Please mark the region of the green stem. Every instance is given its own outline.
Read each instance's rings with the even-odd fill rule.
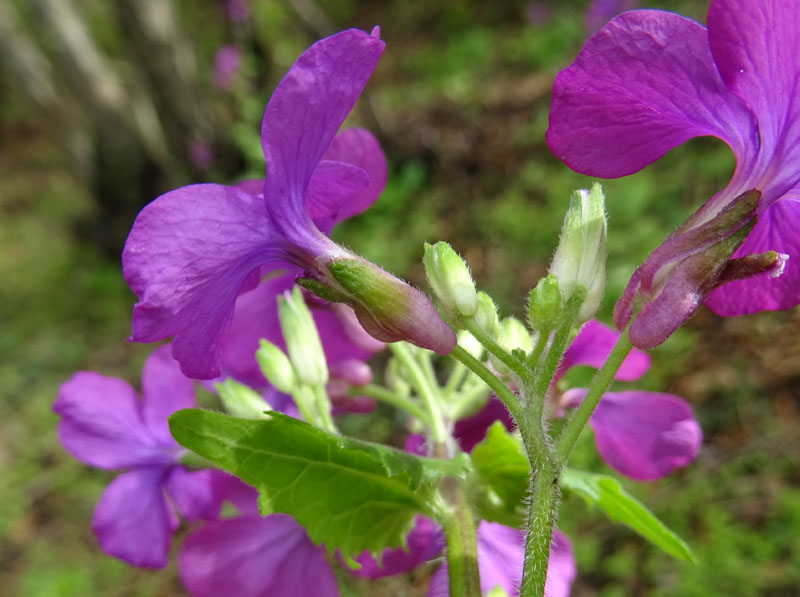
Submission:
[[[464,381],[469,372],[469,370],[460,363],[456,363],[449,376],[443,391],[444,395],[446,399],[450,397],[455,393],[457,389]]]
[[[513,372],[519,377],[523,377],[529,374],[526,365],[494,341],[471,317],[463,321],[467,329],[486,349],[501,361]]]
[[[535,369],[538,365],[541,357],[550,339],[552,329],[549,328],[541,330],[535,347],[528,359],[528,364],[531,369]]]
[[[354,387],[350,389],[351,396],[366,396],[394,406],[407,412],[421,421],[427,423],[429,418],[427,412],[415,402],[410,399],[400,395],[385,388],[374,384],[369,384],[362,386]]]
[[[561,466],[565,465],[578,438],[591,416],[603,395],[608,389],[614,377],[632,348],[626,330],[620,337],[603,366],[596,374],[586,396],[571,418],[564,427],[557,441],[557,449],[556,453],[557,459]]]
[[[540,402],[543,409],[544,399],[549,389],[558,366],[567,347],[572,329],[580,309],[586,297],[586,290],[580,286],[573,293],[565,305],[565,310],[560,324],[555,333],[551,344],[541,368],[537,373],[534,391],[534,402]]]
[[[454,477],[447,477],[442,482],[441,492],[448,505],[441,521],[444,529],[447,547],[446,552],[448,567],[450,597],[480,597],[481,593],[478,565],[476,527],[471,508],[466,496],[462,481]]]
[[[438,402],[436,393],[439,389],[431,386],[424,372],[409,350],[408,346],[401,342],[397,342],[389,345],[394,353],[406,369],[410,376],[413,384],[421,398],[429,416],[428,420],[431,431],[431,438],[434,443],[447,444],[449,439],[449,435]]]
[[[525,558],[519,597],[543,597],[545,589],[553,529],[560,499],[560,469],[555,467],[546,459],[542,459],[541,465],[535,467],[531,484],[531,492],[528,511]]]
[[[523,411],[521,406],[515,394],[506,386],[504,382],[494,375],[490,370],[467,351],[460,346],[456,346],[451,355],[465,365],[483,380],[495,393],[503,402],[508,409],[514,419],[518,422],[522,419]]]
[[[322,429],[334,435],[338,435],[339,431],[332,417],[330,400],[326,393],[323,385],[314,385],[312,389],[316,408],[319,414],[320,425]]]

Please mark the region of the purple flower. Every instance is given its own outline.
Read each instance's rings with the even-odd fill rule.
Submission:
[[[189,377],[210,379],[220,374],[225,335],[230,327],[237,295],[256,286],[268,263],[271,268],[300,268],[305,286],[331,300],[349,304],[366,330],[381,341],[407,340],[445,354],[455,346],[455,336],[425,295],[331,241],[324,233],[339,220],[362,210],[377,196],[377,186],[366,169],[338,157],[355,156],[365,164],[374,164],[380,151],[373,137],[364,131],[348,131],[333,139],[374,69],[385,45],[377,36],[351,29],[317,42],[302,55],[276,89],[266,109],[262,126],[262,144],[268,168],[262,195],[253,195],[252,183],[241,188],[210,184],[187,186],[159,197],[139,214],[125,246],[122,262],[126,280],[140,299],[134,309],[132,340],[150,342],[174,335],[173,354]]]
[[[612,468],[629,477],[639,480],[654,480],[667,475],[676,468],[688,465],[697,456],[702,440],[702,431],[693,414],[691,407],[684,399],[670,394],[641,391],[623,391],[604,394],[589,421],[599,453]],[[596,368],[602,367],[620,334],[596,321],[592,320],[586,324],[566,352],[557,376],[559,380],[572,366],[587,365]],[[632,381],[642,376],[649,368],[649,359],[645,353],[634,349],[624,362],[616,376],[617,380]],[[559,407],[577,407],[586,395],[586,389],[569,389],[560,397]]]
[[[226,45],[219,48],[215,54],[214,61],[214,85],[219,88],[226,90],[231,88],[236,74],[241,64],[241,55],[239,51],[236,47],[230,45]]]
[[[634,11],[618,16],[587,42],[574,64],[556,78],[547,140],[553,152],[573,169],[592,176],[621,177],[637,171],[686,140],[698,136],[717,136],[730,146],[738,163],[727,188],[713,196],[638,269],[614,315],[618,327],[628,324],[635,300],[645,300],[642,315],[631,327],[631,342],[644,348],[660,343],[694,312],[704,299],[719,314],[729,316],[791,308],[799,303],[800,260],[786,260],[800,250],[800,237],[795,232],[800,224],[800,104],[795,100],[800,92],[800,3],[777,0],[712,0],[709,10],[707,29],[692,20],[664,11]],[[647,302],[663,298],[649,313]]]
[[[225,11],[228,17],[232,22],[239,23],[246,22],[250,16],[250,8],[247,0],[225,0],[224,5]]]
[[[182,547],[179,559],[180,576],[187,589],[196,597],[216,597],[220,595],[235,595],[239,597],[295,597],[299,595],[314,597],[335,597],[339,595],[336,579],[325,557],[324,550],[310,540],[304,528],[287,515],[278,513],[263,517],[258,515],[256,491],[236,480],[232,480],[227,497],[241,510],[241,516],[208,522],[188,535]]]
[[[481,521],[477,533],[478,566],[480,574],[481,591],[484,595],[499,585],[508,595],[518,595],[523,566],[524,554],[524,532],[496,523]],[[571,543],[566,535],[556,529],[553,533],[545,590],[547,597],[569,597],[570,588],[577,572]],[[446,561],[433,576],[429,590],[428,597],[447,597],[449,593],[448,569]]]
[[[636,8],[639,4],[638,0],[592,0],[584,14],[584,22],[587,33],[591,35],[595,33],[612,18],[623,12]]]
[[[104,551],[137,566],[161,568],[167,564],[171,538],[178,525],[175,508],[190,521],[216,518],[220,506],[219,492],[226,479],[224,473],[208,470],[191,472],[178,464],[185,451],[171,438],[166,419],[175,410],[193,407],[195,402],[193,383],[181,374],[178,364],[170,357],[170,347],[166,345],[157,349],[146,361],[142,375],[142,401],[128,382],[87,371],[78,372],[61,387],[53,410],[63,417],[58,427],[59,438],[65,449],[82,462],[101,469],[127,469],[108,486],[95,509],[92,526]]]

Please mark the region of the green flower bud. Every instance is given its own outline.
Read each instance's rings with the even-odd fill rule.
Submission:
[[[230,378],[221,383],[216,383],[215,388],[226,411],[233,416],[242,418],[253,419],[264,419],[269,417],[264,413],[273,409],[270,406],[261,395],[247,386],[233,380]]]
[[[578,287],[584,288],[587,294],[579,312],[576,324],[588,321],[598,310],[603,296],[606,277],[606,239],[607,227],[602,188],[596,182],[590,190],[582,189],[574,192],[571,197],[570,206],[565,219],[559,244],[550,267],[550,272],[557,277],[565,301],[568,301]]]
[[[532,328],[541,332],[548,332],[556,327],[564,306],[564,298],[557,277],[552,273],[540,280],[536,287],[530,291],[528,308],[529,314],[529,322]]]
[[[480,343],[471,333],[465,330],[461,330],[457,335],[459,347],[460,346],[478,360],[482,357],[485,348]]]
[[[509,316],[503,319],[500,325],[500,332],[496,340],[498,344],[509,352],[519,350],[527,354],[533,350],[533,340],[529,331],[523,323],[514,317]],[[497,372],[501,374],[506,374],[510,372],[507,366],[494,356],[490,354],[491,363]]]
[[[287,292],[278,299],[279,305],[279,317],[290,360],[295,373],[300,382],[309,385],[326,384],[329,377],[326,359],[317,328],[299,287],[295,286],[291,294]]]
[[[256,358],[260,368],[264,376],[275,388],[284,393],[292,393],[296,387],[297,383],[297,378],[291,363],[289,359],[286,355],[279,347],[265,339],[261,339],[259,348],[256,352]]]
[[[477,309],[473,317],[477,326],[493,339],[497,337],[500,331],[499,316],[498,318],[497,307],[492,298],[483,291],[477,293],[478,305]]]
[[[428,280],[446,315],[452,322],[456,322],[461,317],[472,317],[477,309],[477,296],[474,283],[466,263],[452,248],[448,243],[439,241],[434,246],[426,243],[423,261]]]

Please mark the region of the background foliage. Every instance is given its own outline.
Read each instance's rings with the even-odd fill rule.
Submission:
[[[198,166],[171,140],[163,164],[128,172],[135,195],[125,181],[101,184],[106,147],[98,139],[98,126],[75,93],[56,93],[59,115],[33,102],[7,62],[0,64],[0,390],[0,595],[183,595],[174,565],[157,572],[137,570],[102,554],[89,528],[92,508],[112,474],[83,467],[59,448],[51,407],[59,384],[80,368],[135,380],[150,347],[125,343],[133,297],[122,279],[118,255],[132,212],[164,190],[191,181],[229,182],[260,173],[262,167],[257,132],[262,109],[279,77],[310,42],[336,29],[380,25],[388,49],[352,119],[379,134],[391,164],[390,184],[373,210],[336,230],[337,239],[421,286],[423,241],[449,240],[467,259],[480,286],[498,299],[504,312],[520,314],[527,290],[546,271],[571,190],[591,183],[556,161],[544,143],[552,78],[573,59],[585,38],[582,2],[486,2],[450,0],[375,3],[365,0],[253,1],[250,20],[237,28],[225,22],[221,2],[175,2],[178,28],[197,64],[195,88],[213,122],[213,164]],[[670,595],[791,596],[800,588],[800,389],[800,314],[789,312],[722,320],[704,309],[683,330],[653,352],[654,364],[642,385],[686,396],[695,407],[706,438],[697,463],[660,483],[623,485],[690,543],[699,560],[695,565],[674,560],[572,497],[565,502],[559,524],[575,541],[579,571],[574,596]],[[713,139],[692,140],[640,174],[605,184],[609,214],[609,287],[601,314],[604,322],[632,270],[683,218],[726,182],[734,165],[729,149]],[[121,17],[100,0],[85,0],[75,5],[97,46],[131,94],[153,95],[134,73],[138,62]],[[424,593],[431,567],[372,585],[343,577],[345,594],[398,595]],[[212,86],[213,53],[224,43],[239,44],[246,57],[232,91]],[[383,409],[376,415],[346,421],[347,431],[395,443],[403,438]],[[11,3],[21,34],[38,33],[37,1]],[[610,475],[585,435],[572,464]],[[704,3],[667,0],[656,5],[703,19]],[[46,34],[41,37],[42,55],[57,61],[57,43]]]

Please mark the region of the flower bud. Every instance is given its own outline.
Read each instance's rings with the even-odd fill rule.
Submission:
[[[222,403],[226,411],[231,415],[237,417],[251,419],[262,419],[268,417],[263,413],[272,410],[270,406],[261,395],[249,387],[229,378],[223,382],[215,384],[215,388]]]
[[[533,341],[530,332],[522,322],[510,316],[503,319],[500,325],[500,332],[496,340],[499,345],[509,352],[516,350],[520,350],[526,354],[530,353],[533,348]],[[507,366],[494,356],[490,354],[490,359],[493,366],[498,373],[502,374],[506,374],[510,372]]]
[[[265,339],[261,339],[259,348],[256,352],[256,359],[263,375],[278,391],[285,393],[291,393],[295,388],[297,384],[297,379],[290,361],[286,355],[279,347]]]
[[[481,359],[484,351],[483,345],[469,332],[465,330],[460,330],[457,335],[459,345],[476,359]]]
[[[563,309],[564,298],[557,277],[552,273],[540,280],[536,287],[530,291],[528,308],[530,325],[535,330],[545,333],[556,328]]]
[[[278,299],[279,305],[279,317],[291,364],[298,379],[303,383],[309,385],[325,384],[328,380],[328,371],[326,359],[317,328],[299,287],[295,287],[291,293],[287,291]]]
[[[434,246],[426,243],[423,261],[428,280],[446,316],[454,323],[462,317],[470,317],[474,315],[477,309],[477,296],[474,283],[466,263],[452,248],[448,243],[439,241]]]
[[[347,302],[354,310],[359,321],[366,331],[379,340],[386,342],[406,341],[441,354],[449,354],[456,347],[455,333],[441,317],[429,299],[423,293],[373,264],[360,258],[342,258],[331,261],[329,265],[330,273],[348,296]]]
[[[603,296],[606,278],[606,239],[607,227],[604,203],[604,196],[601,186],[595,183],[590,190],[582,189],[574,192],[571,197],[570,206],[563,225],[560,241],[550,267],[550,272],[556,276],[565,301],[568,301],[578,287],[585,288],[586,296],[578,314],[576,324],[588,321],[598,310]]]
[[[483,291],[477,293],[478,302],[478,306],[474,316],[474,319],[477,326],[493,339],[497,337],[500,331],[499,316],[498,318],[497,307],[492,298]]]

